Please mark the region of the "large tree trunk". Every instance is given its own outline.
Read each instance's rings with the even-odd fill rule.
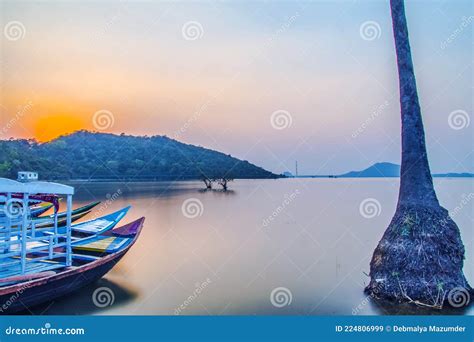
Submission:
[[[445,300],[460,288],[471,291],[463,273],[464,248],[458,228],[445,209],[440,206],[434,189],[427,156],[422,118],[419,104],[411,54],[403,0],[390,0],[393,30],[395,41],[399,79],[402,132],[402,156],[399,198],[395,215],[373,254],[370,273],[371,281],[365,290],[375,296],[398,301],[416,301],[435,306],[441,306]]]
[[[399,83],[402,129],[402,155],[400,185],[399,200],[398,205],[411,205],[411,204],[437,207],[439,204],[434,189],[428,161],[425,143],[425,137],[417,91],[416,82],[412,60],[403,0],[390,1],[394,37],[395,41],[399,79]]]

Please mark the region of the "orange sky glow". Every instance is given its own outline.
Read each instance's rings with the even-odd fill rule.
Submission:
[[[398,81],[389,8],[386,1],[360,1],[308,2],[302,9],[297,2],[176,3],[172,2],[56,2],[13,1],[2,3],[0,16],[3,21],[21,22],[24,27],[22,39],[8,39],[3,33],[0,38],[0,139],[19,138],[35,138],[42,143],[81,129],[111,133],[141,135],[167,135],[183,142],[218,150],[249,161],[278,173],[293,169],[297,159],[302,173],[332,174],[365,167],[379,161],[400,162],[400,111],[398,101]],[[446,40],[463,24],[462,18],[472,8],[469,0],[443,7],[443,11],[427,10],[428,2],[406,2],[414,62],[427,135],[430,160],[434,171],[468,171],[461,165],[474,165],[474,154],[468,155],[474,124],[462,130],[452,130],[448,124],[448,114],[459,109],[468,112],[472,105],[472,58],[470,49],[473,30],[463,29],[451,43]],[[272,114],[278,111],[288,112],[291,117],[291,125],[284,129],[275,129],[271,124]],[[373,40],[362,38],[360,31],[361,24],[370,20],[378,23],[380,33]],[[184,24],[198,21],[203,28],[197,40],[186,39],[183,32]],[[105,112],[104,121],[94,122],[94,115]]]

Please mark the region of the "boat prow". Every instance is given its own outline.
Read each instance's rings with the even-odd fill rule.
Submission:
[[[90,235],[101,234],[105,232],[114,228],[123,217],[127,214],[131,207],[132,206],[128,206],[113,213],[97,218],[86,221],[80,223],[74,224],[71,228],[73,232],[85,235]]]
[[[98,235],[95,235],[75,241],[72,246],[74,252],[84,252],[99,256],[104,254],[116,252],[130,245],[133,241],[134,237],[138,235],[143,227],[144,217],[139,219],[121,227],[110,230]]]

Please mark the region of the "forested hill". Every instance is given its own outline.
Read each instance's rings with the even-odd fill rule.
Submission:
[[[45,180],[64,179],[99,179],[156,180],[199,179],[204,175],[210,178],[275,178],[279,176],[252,164],[212,150],[182,143],[164,136],[142,137],[78,131],[72,134],[60,137],[50,142],[40,144],[31,140],[7,140],[0,141],[0,177],[16,178],[17,172],[22,170],[39,172],[41,179]]]

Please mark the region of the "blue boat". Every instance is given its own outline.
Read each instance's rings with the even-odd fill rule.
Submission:
[[[53,207],[53,204],[45,202],[38,204],[31,207],[30,210],[30,215],[33,217],[37,217],[41,215]]]
[[[116,264],[137,240],[143,225],[144,217],[120,228],[114,229],[117,224],[129,211],[129,206],[108,215],[73,225],[72,198],[74,194],[74,188],[63,184],[34,181],[22,183],[0,177],[0,210],[7,213],[6,204],[13,200],[21,203],[20,209],[7,215],[0,226],[0,303],[8,303],[0,306],[0,313],[13,312],[51,300],[76,290],[100,278]],[[65,226],[58,226],[58,211],[46,219],[54,221],[52,226],[38,228],[29,211],[29,199],[39,199],[45,202],[56,203],[60,195],[66,197],[66,210],[64,215]]]
[[[130,205],[115,212],[102,217],[97,218],[79,223],[73,224],[71,227],[72,231],[77,234],[90,235],[101,234],[115,227],[120,220],[125,216],[131,207]],[[65,232],[66,227],[61,227],[60,232],[62,228]]]
[[[54,261],[37,262],[36,270],[32,273],[0,279],[0,303],[10,303],[0,313],[7,314],[25,310],[29,307],[51,301],[75,291],[103,277],[108,271],[114,267],[136,242],[141,232],[145,218],[143,217],[124,226],[105,232],[103,236],[116,239],[121,247],[115,248],[111,251],[107,250],[91,253],[84,249],[74,247],[73,242],[72,267],[64,267],[56,268]],[[89,241],[80,245],[85,246],[93,241]]]
[[[115,227],[118,223],[127,213],[132,206],[128,206],[108,215],[80,223],[71,225],[71,241],[74,242],[80,241],[88,237],[105,233]],[[42,254],[38,252],[48,247],[50,237],[54,235],[63,235],[59,240],[60,242],[64,240],[67,233],[67,227],[63,226],[57,228],[55,232],[51,230],[51,226],[47,229],[38,229],[36,233],[36,239],[26,243],[26,246],[31,253]],[[20,243],[18,243],[11,246],[11,251],[17,251],[21,249]],[[13,236],[9,239],[14,242],[19,240],[19,236]],[[0,278],[2,275],[1,270],[0,272]]]

